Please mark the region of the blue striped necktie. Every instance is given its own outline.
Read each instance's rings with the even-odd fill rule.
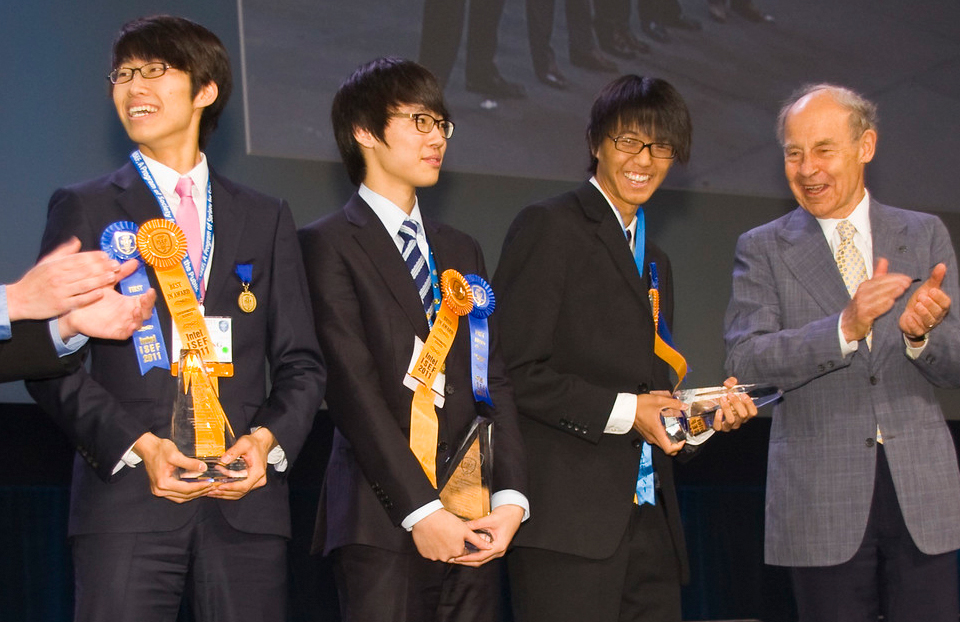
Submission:
[[[417,237],[419,226],[416,221],[407,218],[399,229],[398,236],[402,243],[401,254],[409,270],[422,301],[425,315],[430,316],[432,309],[432,298],[431,285],[429,277],[429,267],[417,244]]]

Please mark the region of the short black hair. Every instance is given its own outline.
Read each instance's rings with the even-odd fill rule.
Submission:
[[[212,82],[218,86],[218,98],[204,110],[200,120],[199,141],[201,149],[205,147],[231,94],[232,88],[232,73],[228,54],[220,39],[207,28],[184,18],[167,15],[159,15],[135,19],[123,25],[113,44],[111,66],[114,70],[131,59],[154,60],[163,62],[190,75],[193,98],[202,87]]]
[[[333,100],[331,111],[331,119],[337,145],[351,182],[359,187],[366,175],[366,165],[361,148],[353,136],[356,129],[367,130],[379,140],[385,142],[384,132],[389,120],[389,115],[403,105],[419,105],[447,120],[451,120],[443,98],[443,93],[435,77],[424,67],[412,61],[395,57],[381,57],[360,66],[342,83]]]
[[[604,138],[620,130],[634,128],[642,131],[658,142],[670,143],[676,150],[676,159],[682,163],[689,161],[692,131],[689,112],[683,98],[672,85],[662,79],[632,75],[625,75],[606,85],[600,92],[593,103],[586,135],[590,156],[590,165],[587,169],[592,173],[596,173],[598,161],[595,154]]]

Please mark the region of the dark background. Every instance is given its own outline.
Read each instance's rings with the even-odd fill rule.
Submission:
[[[681,0],[688,14],[704,22],[703,33],[677,33],[670,45],[654,45],[654,53],[619,65],[622,71],[664,76],[678,87],[692,108],[695,133],[692,162],[674,169],[665,186],[646,207],[649,235],[671,255],[678,283],[675,335],[692,368],[687,386],[715,384],[722,378],[722,316],[728,300],[733,249],[738,234],[791,210],[772,124],[779,102],[802,82],[828,80],[850,84],[881,104],[880,154],[869,170],[868,185],[880,201],[937,213],[960,239],[960,210],[951,193],[960,160],[956,150],[960,87],[960,4],[952,0],[763,1],[778,23],[757,25],[733,18],[723,26],[707,19],[705,0]],[[205,1],[133,0],[129,1],[0,3],[0,189],[0,281],[14,281],[35,261],[48,198],[55,188],[104,174],[121,165],[132,148],[117,121],[107,87],[110,44],[121,24],[134,17],[162,12],[184,15],[213,29],[225,43],[233,58],[236,89],[207,152],[213,166],[228,177],[289,200],[299,226],[341,207],[353,190],[338,162],[323,161],[330,93],[356,65],[382,53],[416,56],[421,0]],[[524,204],[567,190],[584,176],[583,128],[591,97],[612,76],[588,73],[568,66],[562,7],[558,7],[554,46],[561,69],[574,83],[568,92],[556,94],[534,80],[526,43],[522,0],[508,0],[500,32],[499,66],[505,77],[527,84],[529,99],[482,110],[479,97],[463,91],[463,50],[446,91],[458,126],[439,185],[420,193],[423,212],[470,232],[481,241],[492,273],[509,222]],[[694,570],[693,583],[683,594],[686,620],[756,617],[769,621],[792,619],[792,601],[782,570],[762,565],[763,485],[769,420],[764,418],[737,433],[712,439],[701,456],[680,468],[680,489]],[[15,384],[0,385],[0,418],[8,464],[0,479],[0,619],[68,621],[72,605],[71,571],[65,533],[71,448]],[[292,620],[331,620],[332,593],[326,563],[306,554],[331,428],[321,413],[307,448],[291,474],[295,537],[291,545]],[[942,394],[948,418],[960,418],[958,395]]]

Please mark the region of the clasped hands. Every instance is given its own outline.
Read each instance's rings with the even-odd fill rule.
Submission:
[[[417,522],[412,529],[412,537],[420,555],[426,559],[474,567],[478,567],[505,554],[507,548],[522,521],[524,510],[519,505],[505,504],[495,508],[486,516],[470,521],[464,521],[445,509],[439,509]],[[476,550],[471,552],[466,546],[467,542]]]
[[[633,427],[648,443],[659,446],[667,455],[675,455],[684,447],[685,441],[674,443],[665,430],[661,417],[661,411],[665,409],[683,410],[684,403],[674,398],[666,391],[654,391],[647,394],[637,395],[637,410]],[[720,407],[713,421],[713,430],[725,432],[737,429],[748,420],[756,416],[757,408],[752,399],[745,393],[731,393],[720,398]],[[723,383],[726,388],[732,388],[738,384],[736,377],[730,377]]]
[[[888,312],[914,281],[907,275],[888,272],[888,261],[881,257],[876,264],[872,278],[862,282],[841,315],[841,329],[847,342],[857,341],[866,337],[871,330],[876,319]],[[938,263],[931,271],[926,281],[912,294],[899,318],[898,327],[912,345],[919,345],[928,333],[943,321],[951,307],[951,299],[941,288],[946,272],[946,264]]]
[[[242,457],[247,467],[245,480],[224,483],[208,482],[183,482],[177,476],[178,467],[188,471],[206,471],[207,466],[203,461],[183,455],[171,440],[160,438],[149,432],[142,435],[133,446],[134,452],[141,457],[149,479],[151,491],[154,495],[178,503],[183,503],[204,496],[229,500],[238,500],[249,492],[266,484],[267,455],[276,444],[275,436],[266,428],[262,427],[242,437],[220,457],[220,464],[229,464]]]

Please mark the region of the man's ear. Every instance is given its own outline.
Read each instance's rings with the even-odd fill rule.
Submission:
[[[876,131],[872,129],[868,129],[862,133],[859,143],[859,152],[860,162],[865,164],[871,161],[874,156],[878,137]]]
[[[215,81],[211,81],[200,87],[194,99],[194,108],[205,108],[215,102],[219,94],[219,88]]]
[[[355,127],[353,132],[355,141],[365,148],[373,148],[374,144],[379,140],[368,130],[363,128]]]

